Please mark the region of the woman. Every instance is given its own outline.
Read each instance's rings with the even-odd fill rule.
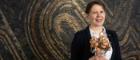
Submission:
[[[100,2],[96,1],[93,1],[89,3],[86,8],[87,19],[91,22],[90,23],[88,27],[76,33],[72,42],[71,49],[71,60],[121,60],[120,47],[119,48],[118,38],[115,32],[111,30],[107,29],[103,26],[105,20],[106,14],[106,9],[104,4]],[[97,53],[98,49],[93,48],[90,46],[94,44],[90,43],[92,41],[92,42],[97,41],[100,39],[101,33],[102,35],[102,36],[106,37],[105,40],[108,40],[108,43],[107,43],[109,47],[109,49],[105,51],[105,50],[99,50],[99,52],[102,52],[103,51],[103,54],[97,55]],[[92,40],[92,39],[93,36],[95,40]],[[93,43],[95,44],[98,42]]]

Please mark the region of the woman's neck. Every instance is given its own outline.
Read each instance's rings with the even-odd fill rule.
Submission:
[[[94,31],[95,33],[99,33],[102,32],[103,28],[103,26],[96,26],[90,25],[90,29]]]

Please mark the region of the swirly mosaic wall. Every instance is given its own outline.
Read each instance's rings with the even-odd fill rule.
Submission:
[[[84,10],[88,2],[92,1],[90,0],[1,0],[0,3],[0,60],[69,60],[70,56],[70,47],[73,36],[75,32],[86,27],[88,25],[88,21],[85,19],[85,15]],[[121,51],[123,60],[140,60],[140,13],[140,9],[139,4],[140,6],[140,1],[138,0],[99,0],[102,2],[107,6],[107,18],[105,24],[106,27],[111,29],[116,30],[119,37],[119,42],[121,47]]]

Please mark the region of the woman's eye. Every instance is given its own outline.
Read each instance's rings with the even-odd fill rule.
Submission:
[[[96,14],[98,12],[94,12],[91,14]]]
[[[105,13],[102,11],[100,11],[100,13]]]

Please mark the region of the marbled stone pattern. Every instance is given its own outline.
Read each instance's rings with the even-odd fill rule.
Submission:
[[[85,18],[85,13],[84,11],[86,6],[88,2],[93,1],[91,0],[1,0],[0,3],[0,60],[69,60],[70,56],[70,48],[71,42],[73,38],[74,33],[84,28],[88,25],[88,21]],[[140,60],[140,9],[140,1],[138,0],[99,0],[102,2],[107,6],[107,18],[105,24],[106,27],[115,30],[117,33],[119,38],[119,42],[121,47],[121,51],[123,60]]]

